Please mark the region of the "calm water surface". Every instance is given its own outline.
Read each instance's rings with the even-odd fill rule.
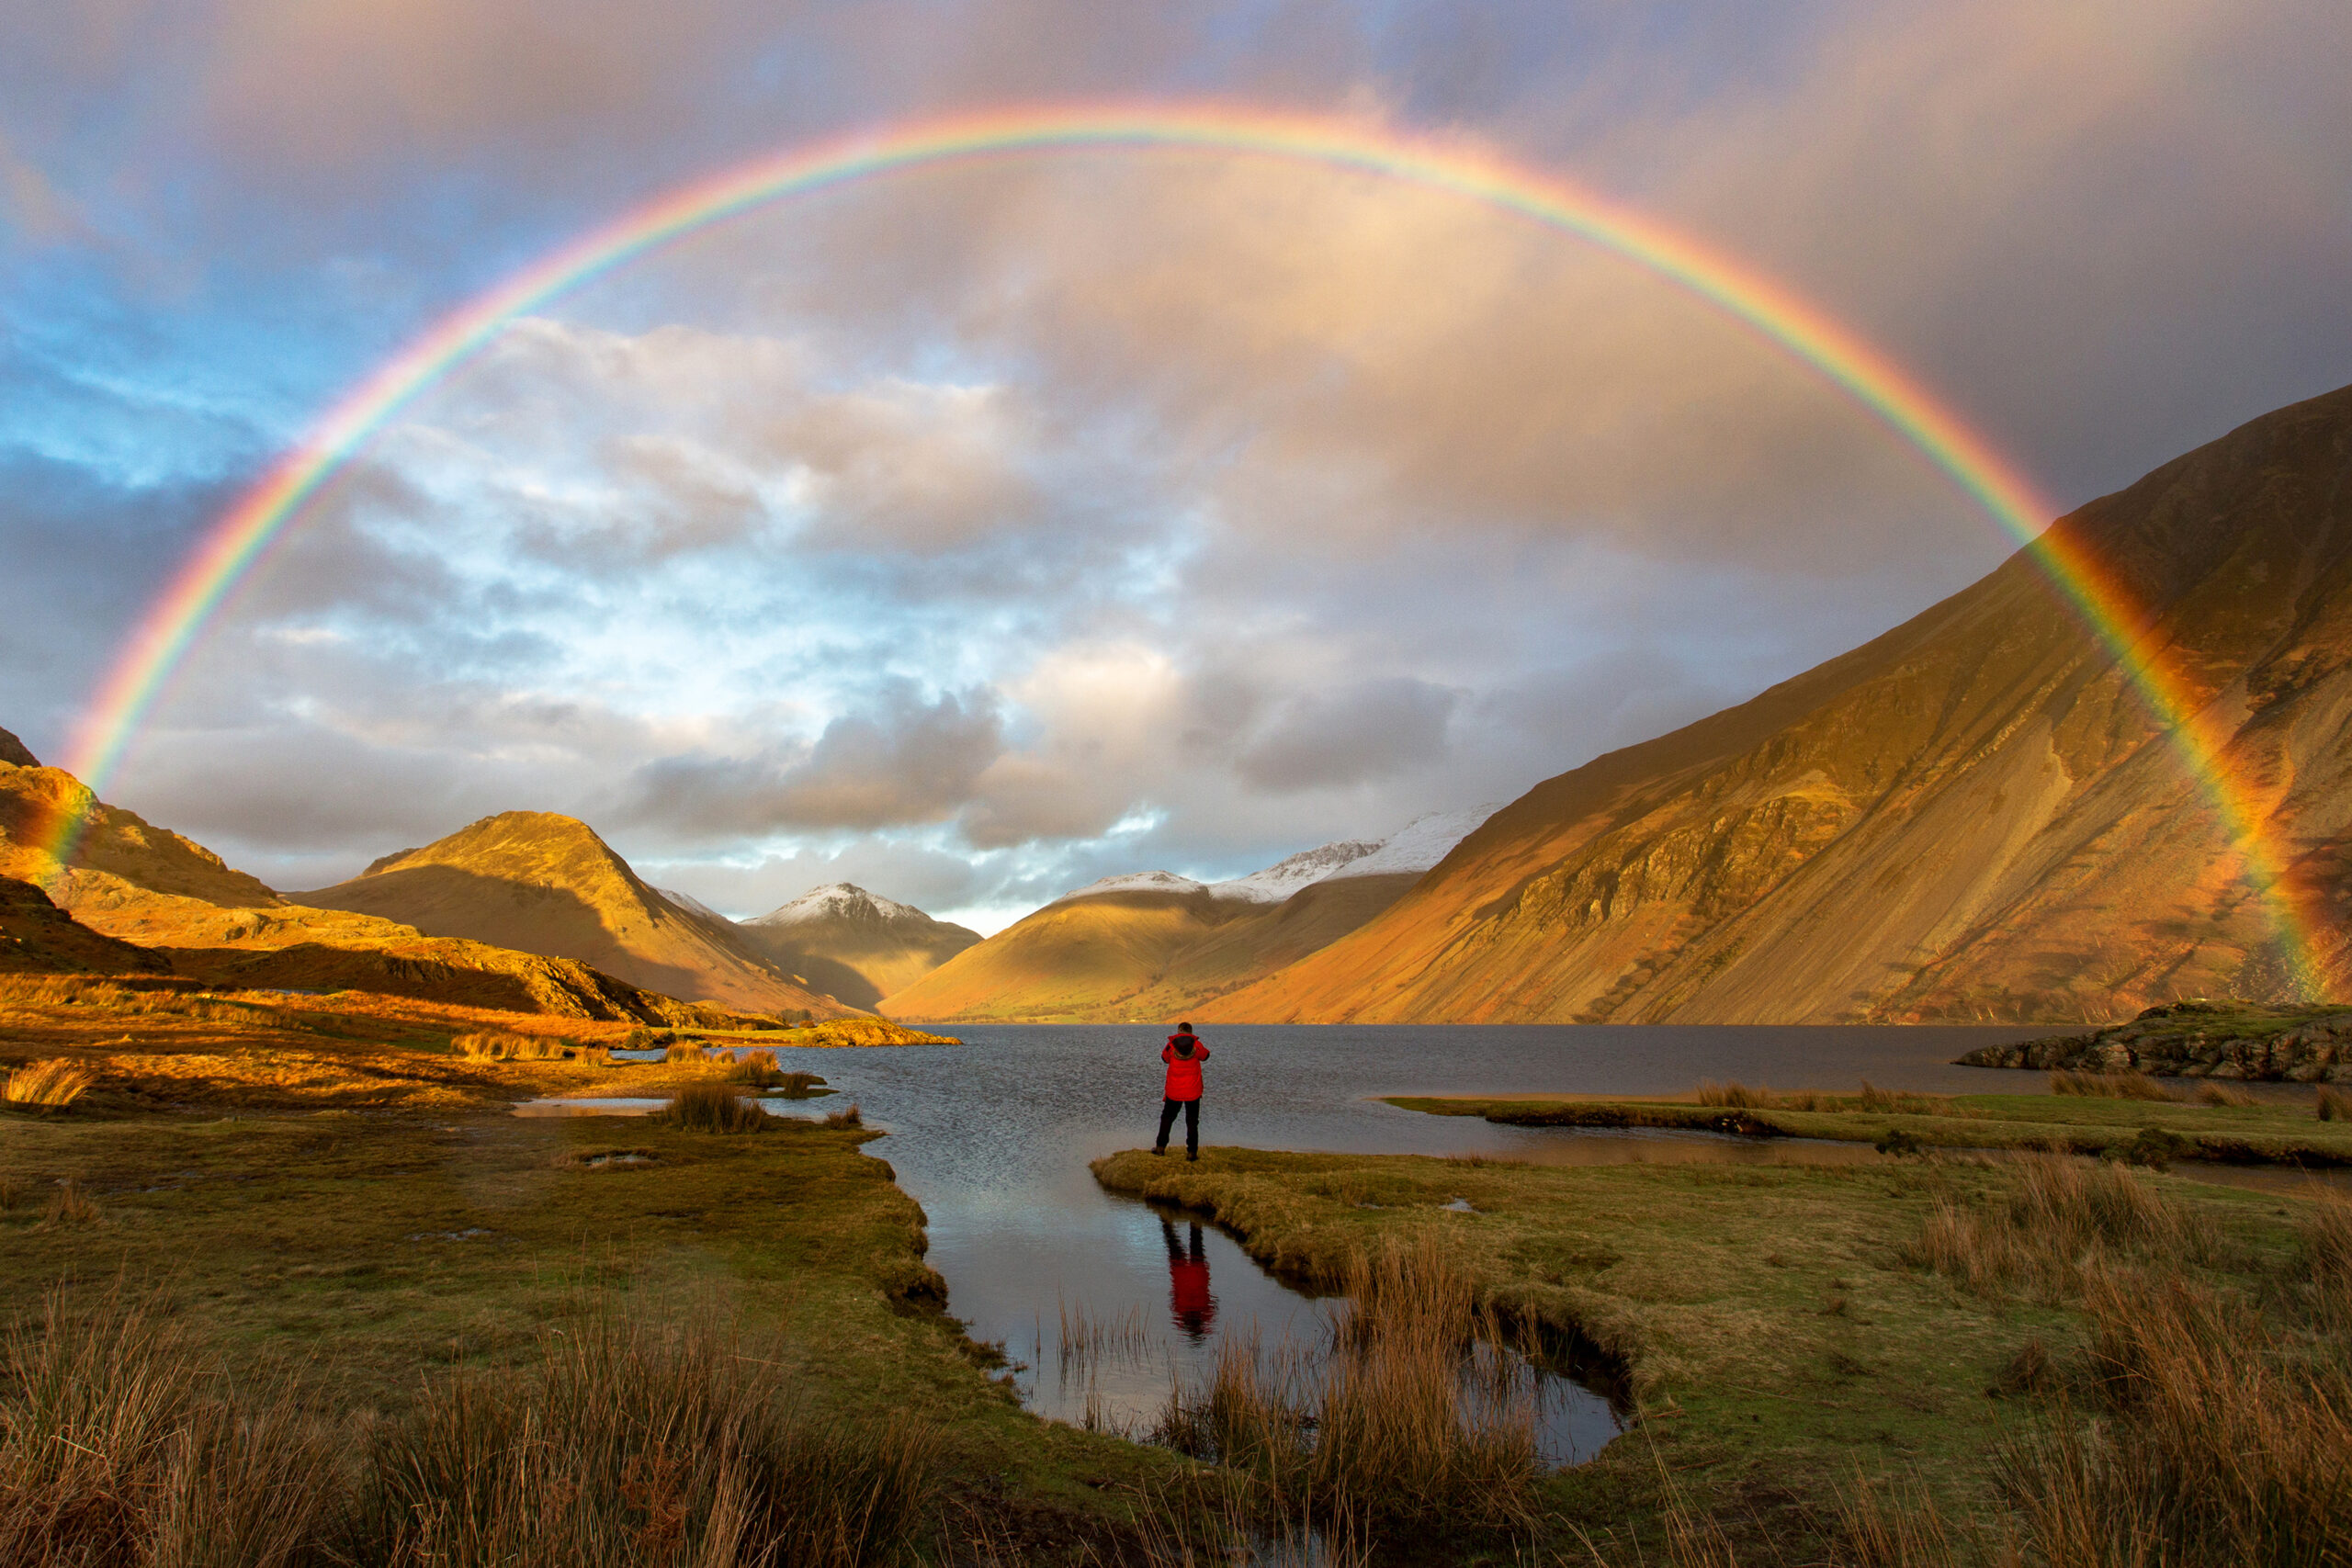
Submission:
[[[1103,1192],[1086,1168],[1094,1156],[1150,1143],[1160,1098],[1159,1026],[1022,1026],[962,1029],[963,1047],[778,1051],[784,1066],[821,1073],[841,1096],[774,1107],[782,1114],[815,1115],[854,1100],[888,1136],[869,1145],[928,1213],[932,1263],[950,1284],[950,1308],[978,1339],[1003,1346],[1027,1405],[1051,1417],[1141,1433],[1165,1403],[1172,1379],[1196,1382],[1212,1368],[1223,1336],[1256,1331],[1266,1343],[1319,1338],[1323,1308],[1265,1272],[1217,1228]],[[1965,1049],[2043,1032],[1962,1028],[1230,1026],[1209,1029],[1203,1143],[1275,1149],[1489,1156],[1566,1164],[1650,1158],[1878,1160],[1862,1145],[1514,1128],[1400,1111],[1376,1101],[1386,1094],[1675,1093],[1708,1077],[1784,1088],[1848,1089],[1860,1083],[1943,1092],[2017,1092],[2041,1086],[2042,1076],[1949,1066]],[[1604,1396],[1563,1379],[1544,1382],[1544,1446],[1557,1463],[1587,1456],[1618,1429]]]

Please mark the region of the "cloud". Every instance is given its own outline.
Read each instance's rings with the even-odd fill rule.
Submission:
[[[671,757],[639,770],[636,816],[752,832],[784,828],[869,829],[942,820],[971,800],[977,783],[1002,750],[1001,718],[987,692],[949,693],[926,702],[910,682],[892,682],[864,710],[832,718],[811,746],[783,755],[772,751],[745,758]]]
[[[1362,682],[1334,693],[1291,698],[1269,728],[1238,758],[1238,771],[1253,786],[1275,792],[1356,785],[1413,769],[1431,767],[1444,759],[1446,726],[1457,705],[1459,694],[1410,678],[1392,677]]]

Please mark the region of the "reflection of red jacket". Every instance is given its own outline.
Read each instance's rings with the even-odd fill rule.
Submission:
[[[1164,1093],[1166,1099],[1181,1101],[1200,1100],[1203,1090],[1203,1079],[1200,1064],[1210,1055],[1208,1048],[1192,1036],[1171,1035],[1163,1048],[1162,1058],[1168,1065]],[[1178,1055],[1177,1044],[1180,1040],[1191,1041],[1192,1050],[1189,1058]]]
[[[1172,1309],[1180,1320],[1190,1319],[1204,1326],[1214,1318],[1216,1304],[1210,1288],[1209,1266],[1204,1258],[1191,1258],[1170,1263]]]

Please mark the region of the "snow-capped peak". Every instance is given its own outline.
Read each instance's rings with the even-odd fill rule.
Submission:
[[[931,919],[925,912],[871,893],[852,884],[843,882],[818,886],[768,913],[743,923],[765,927],[791,926],[816,920],[844,919],[893,921],[912,918],[922,921]]]
[[[1281,903],[1307,885],[1339,874],[1351,863],[1381,849],[1380,841],[1342,840],[1296,853],[1273,865],[1242,877],[1210,885],[1210,891],[1217,897],[1261,903]]]
[[[1460,811],[1430,813],[1412,820],[1371,853],[1351,861],[1331,874],[1335,877],[1426,872],[1439,863],[1454,847],[1500,808],[1498,804],[1490,803]]]

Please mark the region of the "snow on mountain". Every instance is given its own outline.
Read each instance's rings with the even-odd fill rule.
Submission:
[[[1088,886],[1063,895],[1053,902],[1077,897],[1120,892],[1148,892],[1182,895],[1202,891],[1205,884],[1165,871],[1149,871],[1106,877]]]
[[[723,926],[734,923],[729,918],[687,894],[677,890],[657,887],[652,890],[662,898],[684,911],[718,922]]]
[[[1205,890],[1217,898],[1271,905],[1282,903],[1310,884],[1360,875],[1417,874],[1429,870],[1499,807],[1492,803],[1462,811],[1425,814],[1383,841],[1340,840],[1303,852],[1246,876],[1208,885],[1162,870],[1112,876],[1061,896],[1061,900],[1118,892],[1148,892],[1182,895]]]
[[[1349,861],[1329,874],[1333,877],[1425,872],[1432,868],[1462,840],[1500,808],[1498,804],[1491,803],[1460,811],[1427,814],[1412,821],[1365,856]]]
[[[1343,840],[1300,852],[1247,876],[1209,885],[1210,892],[1216,897],[1270,904],[1283,902],[1306,886],[1338,874],[1356,861],[1381,849],[1381,841]]]
[[[780,927],[845,918],[868,923],[895,922],[907,919],[928,922],[931,919],[923,910],[882,897],[850,883],[836,883],[813,888],[777,908],[742,923],[762,927]]]

